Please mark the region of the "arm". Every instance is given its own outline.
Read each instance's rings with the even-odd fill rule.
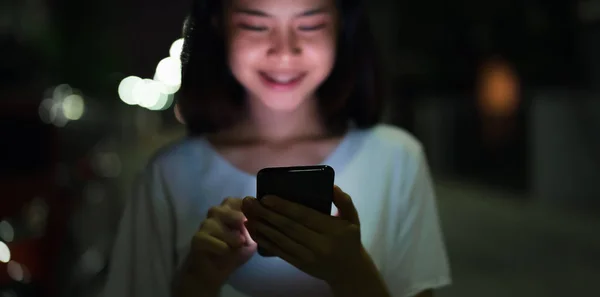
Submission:
[[[433,291],[431,290],[427,290],[425,291],[424,291],[416,295],[415,297],[434,297]]]
[[[377,268],[363,249],[364,256],[353,266],[357,268],[347,275],[349,276],[343,278],[342,283],[336,284],[330,284],[334,296],[339,297],[360,297],[364,296],[381,297],[392,297],[389,292],[386,285]]]
[[[370,258],[365,257],[363,262],[362,267],[355,269],[356,274],[351,274],[351,279],[345,279],[344,283],[340,284],[332,284],[331,287],[335,297],[373,296],[374,297],[392,297],[383,279],[378,271],[376,266],[369,260]],[[433,291],[428,289],[410,297],[433,297]]]
[[[367,274],[367,277],[364,277],[352,282],[348,282],[346,285],[336,286],[332,286],[332,291],[334,292],[334,296],[339,297],[351,297],[355,296],[360,297],[364,296],[385,297],[392,297],[389,292],[385,283],[377,271],[376,273]],[[412,297],[434,297],[433,290],[425,290]]]
[[[413,178],[407,180],[404,186],[398,183],[396,196],[403,197],[396,203],[392,203],[393,211],[396,215],[390,222],[394,227],[396,236],[386,243],[389,247],[382,273],[392,297],[425,296],[432,296],[431,290],[451,284],[450,271],[438,215],[435,194],[424,151],[420,150],[405,164],[401,164],[405,172],[413,172]]]
[[[176,270],[175,249],[175,236],[173,210],[159,170],[156,166],[150,165],[136,184],[134,194],[127,202],[120,221],[109,264],[107,278],[104,289],[104,297],[162,297],[171,296],[172,280]]]
[[[174,289],[174,297],[220,297],[220,288],[212,290],[205,290],[210,286],[201,285],[197,282],[199,278],[191,273],[185,273],[176,281],[176,285]]]

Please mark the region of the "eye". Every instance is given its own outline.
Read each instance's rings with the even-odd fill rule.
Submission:
[[[325,28],[326,24],[318,24],[320,25],[310,26],[300,26],[298,29],[301,31],[316,31]]]
[[[268,28],[264,26],[254,26],[246,24],[240,24],[239,27],[244,30],[255,31],[260,32],[268,30]]]

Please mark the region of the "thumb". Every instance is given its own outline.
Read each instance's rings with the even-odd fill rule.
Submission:
[[[358,213],[354,205],[350,196],[346,193],[341,190],[338,186],[334,186],[333,203],[337,207],[338,211],[340,217],[356,225],[360,225]]]

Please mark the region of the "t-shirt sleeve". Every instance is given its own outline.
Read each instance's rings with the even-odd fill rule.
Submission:
[[[414,174],[414,178],[407,178],[408,181],[400,192],[404,197],[398,205],[397,211],[398,215],[395,220],[396,237],[389,241],[388,255],[383,276],[393,297],[406,297],[413,296],[425,290],[438,288],[451,284],[451,278],[449,265],[439,221],[434,191],[428,166],[424,153],[420,150],[413,166],[407,166]]]
[[[172,294],[172,281],[176,267],[174,253],[174,224],[171,205],[165,184],[156,165],[150,165],[137,182],[132,196],[127,202],[120,221],[116,237],[110,258],[107,277],[103,292],[105,297],[166,297]]]

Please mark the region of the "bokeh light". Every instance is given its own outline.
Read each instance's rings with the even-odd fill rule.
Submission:
[[[53,95],[52,99],[56,102],[60,101],[64,98],[72,94],[73,94],[73,90],[71,86],[67,84],[62,84],[55,87],[52,93]]]
[[[49,206],[45,203],[43,198],[37,197],[30,202],[25,206],[24,213],[25,224],[31,231],[36,233],[43,232],[46,226],[47,220],[49,213]]]
[[[182,38],[179,39],[175,41],[174,41],[170,48],[169,52],[171,57],[178,59],[180,59],[184,43],[184,39]]]
[[[180,89],[181,81],[181,62],[180,57],[185,40],[181,38],[173,42],[169,50],[169,56],[161,60],[158,64],[153,79],[145,79],[135,76],[130,76],[123,79],[120,83],[118,89],[119,96],[122,101],[129,105],[137,105],[152,111],[158,111],[165,110],[171,107],[173,103],[175,93]]]
[[[4,242],[0,241],[0,262],[7,263],[10,261],[11,257],[11,253],[9,248]]]
[[[7,221],[5,220],[1,222],[0,223],[0,239],[6,242],[10,242],[14,240],[14,230],[13,226]]]
[[[83,116],[85,109],[85,105],[83,97],[79,92],[67,84],[61,84],[46,92],[46,96],[51,94],[51,98],[46,98],[42,100],[39,106],[38,111],[40,119],[45,123],[54,125],[58,127],[63,127],[70,121],[78,120]]]
[[[45,99],[40,103],[39,110],[38,110],[40,118],[43,122],[47,124],[51,124],[52,123],[52,119],[50,113],[54,103],[53,99],[49,98],[48,98],[46,99]]]
[[[55,101],[52,106],[50,110],[50,117],[52,124],[53,124],[57,127],[63,127],[68,123],[68,119],[64,116],[64,114],[62,110],[62,106],[61,102],[57,102]]]
[[[29,282],[31,277],[29,271],[26,266],[22,264],[15,261],[10,261],[7,265],[7,272],[10,277],[14,280],[18,282],[22,282],[25,283]]]
[[[160,97],[158,101],[156,101],[153,105],[148,107],[149,110],[156,111],[164,110],[168,107],[169,107],[171,102],[172,102],[173,95],[169,95],[162,92]],[[163,91],[165,87],[163,85]]]
[[[94,248],[89,248],[81,257],[81,267],[84,272],[91,274],[95,274],[101,271],[105,263],[105,259],[101,252]]]
[[[149,79],[144,79],[142,83],[137,83],[133,91],[133,96],[140,106],[149,109],[154,106],[162,102],[166,103],[166,99],[167,95],[164,85],[156,81]]]
[[[134,105],[138,104],[135,97],[133,92],[137,85],[143,83],[143,81],[140,77],[134,76],[130,76],[123,79],[120,84],[118,88],[118,93],[121,100],[125,103],[129,105]]]
[[[519,80],[518,75],[508,62],[499,59],[490,61],[484,64],[480,79],[479,94],[478,99],[479,106],[482,112],[487,115],[497,117],[504,117],[514,115],[519,105]]]
[[[181,82],[181,61],[177,58],[171,57],[167,57],[160,61],[157,66],[154,79],[161,82],[169,87],[169,94],[175,93],[178,89]]]
[[[82,116],[84,112],[85,107],[83,98],[80,95],[74,94],[68,96],[63,100],[62,104],[63,116],[69,120],[79,120]]]
[[[115,178],[119,176],[121,172],[122,168],[121,161],[119,157],[116,153],[108,152],[102,152],[94,155],[92,162],[93,169],[95,173],[99,176],[109,178]]]

